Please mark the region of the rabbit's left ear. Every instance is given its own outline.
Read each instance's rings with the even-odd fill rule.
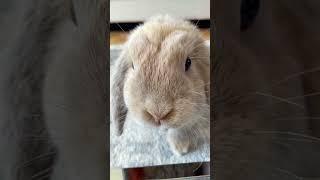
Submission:
[[[127,72],[130,66],[128,62],[126,57],[127,55],[127,51],[123,50],[113,66],[111,73],[110,98],[111,102],[110,103],[110,113],[111,119],[115,126],[116,130],[116,135],[119,136],[122,134],[125,121],[128,109],[127,108],[124,101],[124,83],[126,75]]]

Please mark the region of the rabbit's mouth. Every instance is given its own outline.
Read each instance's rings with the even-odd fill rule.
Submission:
[[[160,126],[159,129],[160,131],[167,132],[170,128],[166,126]]]
[[[176,126],[172,125],[166,121],[158,121],[150,120],[152,124],[153,125],[157,128],[161,129],[162,130],[167,130],[171,128],[176,128],[174,127]]]

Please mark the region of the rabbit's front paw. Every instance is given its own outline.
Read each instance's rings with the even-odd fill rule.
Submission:
[[[167,141],[169,144],[172,152],[177,155],[180,156],[185,154],[189,152],[191,142],[190,144],[190,142],[189,138],[185,137],[182,137],[184,136],[178,133],[180,132],[175,132],[169,131],[167,135]]]

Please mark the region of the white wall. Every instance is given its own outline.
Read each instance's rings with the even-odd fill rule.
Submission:
[[[111,23],[116,22],[130,22],[143,21],[147,18],[153,15],[158,14],[165,14],[163,13],[169,14],[187,19],[210,19],[210,0],[110,0],[110,19]]]

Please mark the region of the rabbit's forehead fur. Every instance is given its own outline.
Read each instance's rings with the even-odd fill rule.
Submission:
[[[127,47],[129,47],[129,59],[131,59],[136,72],[136,76],[140,79],[139,83],[143,84],[144,90],[150,91],[154,90],[158,92],[163,91],[161,95],[168,92],[173,93],[174,89],[178,90],[178,88],[184,85],[183,76],[185,65],[185,61],[188,56],[191,56],[197,52],[192,52],[197,45],[203,44],[204,40],[202,39],[199,31],[191,23],[184,21],[171,18],[165,16],[163,17],[155,18],[147,22],[133,31],[128,41]]]
[[[183,56],[187,56],[195,45],[202,43],[204,42],[198,30],[191,23],[184,21],[166,17],[158,18],[159,19],[154,18],[147,22],[143,25],[135,29],[131,34],[127,44],[129,48],[129,55],[135,63],[139,63],[141,64],[147,61],[155,61],[153,62],[162,61],[171,61],[171,63],[179,61]]]

